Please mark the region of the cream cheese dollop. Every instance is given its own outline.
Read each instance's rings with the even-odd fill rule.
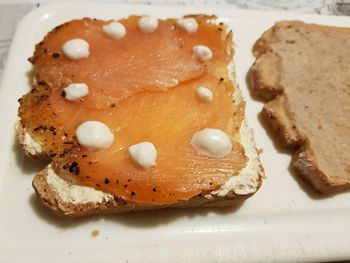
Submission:
[[[198,31],[198,25],[197,21],[193,18],[182,18],[177,20],[177,25],[188,32],[189,33],[194,33]]]
[[[150,142],[140,142],[142,143],[135,144],[129,147],[128,151],[131,158],[135,164],[145,169],[149,168],[156,165],[157,151],[154,145]]]
[[[197,88],[196,92],[199,99],[206,102],[213,101],[214,96],[213,95],[212,91],[209,89],[204,87],[200,87],[198,88]]]
[[[197,45],[193,47],[193,53],[196,58],[202,61],[207,61],[211,59],[213,55],[212,56],[212,52],[210,48],[206,46],[202,45]]]
[[[71,39],[64,43],[63,47],[62,48],[63,54],[70,59],[75,60],[77,60],[83,58],[88,57],[90,53],[89,52],[89,43],[82,39]]]
[[[71,84],[65,88],[64,87],[64,92],[65,96],[64,96],[67,100],[76,101],[80,99],[89,94],[88,86],[84,83],[73,83]]]
[[[199,131],[194,134],[190,142],[191,144],[196,150],[199,154],[215,158],[222,158],[226,156],[231,153],[232,149],[232,143],[230,139],[226,133],[219,129],[207,128]]]
[[[106,149],[111,146],[114,141],[114,135],[108,127],[104,123],[97,121],[86,121],[79,126],[76,131],[76,136],[79,144],[91,150],[98,149]]]
[[[116,39],[120,39],[124,37],[126,34],[126,30],[123,24],[122,24],[118,22],[112,22],[108,24],[103,26],[102,28],[104,33],[111,37]]]
[[[149,33],[153,32],[157,29],[158,25],[158,21],[157,19],[146,16],[141,18],[140,18],[138,22],[139,29],[144,33]]]

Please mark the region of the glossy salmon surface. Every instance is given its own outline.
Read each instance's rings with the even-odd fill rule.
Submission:
[[[228,65],[232,59],[233,54],[231,38],[232,34],[224,25],[211,23],[213,17],[203,16],[194,16],[199,25],[198,32],[190,34],[177,26],[175,19],[159,20],[158,28],[154,32],[145,34],[138,29],[137,22],[141,17],[133,16],[118,21],[126,27],[126,36],[120,39],[114,39],[103,33],[102,26],[111,22],[86,18],[68,22],[50,32],[36,47],[34,55],[30,60],[34,66],[34,74],[37,82],[29,93],[22,98],[19,114],[23,125],[35,140],[42,142],[43,149],[51,159],[56,171],[72,182],[93,187],[115,195],[127,201],[142,204],[170,204],[218,189],[233,175],[238,174],[240,170],[246,166],[247,158],[240,143],[239,129],[244,116],[244,102],[233,104],[232,96],[237,88],[229,78]],[[191,146],[190,141],[194,133],[205,128],[221,129],[229,135],[233,144],[233,151],[223,158],[212,158],[201,155]],[[82,123],[91,120],[95,120],[105,123],[116,137],[113,143],[108,149],[89,150],[79,144],[75,136],[77,127]],[[128,154],[128,146],[145,141],[152,142],[157,150],[156,165],[146,169],[136,166]],[[72,61],[63,55],[62,47],[65,42],[74,38],[81,38],[88,42],[90,47],[90,57]],[[63,89],[72,83],[86,83],[89,87],[89,95],[78,101],[69,101],[63,96]],[[206,45],[212,50],[213,56],[211,60],[202,62],[193,55],[192,48],[196,45]],[[196,90],[200,87],[206,87],[214,93],[214,100],[208,103],[197,98]]]

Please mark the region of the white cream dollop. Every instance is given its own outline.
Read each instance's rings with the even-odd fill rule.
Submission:
[[[182,18],[177,20],[177,25],[185,30],[189,33],[194,33],[198,31],[198,25],[197,21],[193,18]]]
[[[156,165],[157,151],[154,145],[150,142],[140,142],[142,143],[135,144],[129,147],[128,151],[130,156],[134,163],[143,168],[146,169],[152,166]]]
[[[64,44],[62,48],[63,54],[67,57],[73,60],[77,60],[83,58],[88,57],[90,53],[89,52],[89,43],[82,39],[71,39],[64,43]]]
[[[232,149],[232,143],[230,139],[226,133],[221,130],[217,129],[210,128],[206,128],[202,130],[195,133],[192,137],[190,142],[192,146],[196,149],[199,154],[215,158],[222,158],[226,156],[231,153]]]
[[[108,24],[103,26],[103,32],[109,36],[116,39],[120,39],[126,35],[126,30],[123,24],[122,24],[118,22],[112,22]]]
[[[214,97],[212,91],[210,89],[203,87],[199,87],[196,91],[197,95],[199,99],[207,102],[212,101]]]
[[[110,130],[104,123],[97,121],[86,121],[79,126],[76,131],[76,136],[79,144],[91,150],[98,149],[105,149],[111,146],[114,141],[114,135]]]
[[[202,61],[207,61],[211,59],[213,55],[212,56],[212,52],[210,48],[206,46],[202,45],[197,45],[193,47],[193,53],[196,58]]]
[[[144,33],[150,33],[156,30],[158,26],[158,21],[157,19],[145,16],[145,17],[140,18],[138,22],[139,29]]]
[[[85,96],[89,94],[88,86],[84,83],[75,83],[71,84],[65,88],[64,87],[65,98],[68,100],[75,101],[80,99]]]

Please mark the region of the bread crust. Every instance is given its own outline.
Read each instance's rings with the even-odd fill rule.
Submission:
[[[115,196],[112,199],[103,201],[99,203],[88,203],[76,204],[64,202],[51,187],[47,182],[48,168],[46,168],[35,176],[33,182],[33,186],[43,205],[47,207],[59,216],[78,217],[99,214],[112,214],[131,211],[136,211],[151,210],[169,208],[183,208],[206,207],[225,207],[229,206],[232,207],[239,204],[254,194],[254,193],[243,195],[238,195],[231,191],[225,197],[215,196],[209,199],[205,197],[206,193],[203,193],[188,200],[184,201],[180,201],[176,203],[168,205],[150,205],[134,204],[123,200]],[[259,188],[260,188],[262,181],[260,176],[259,179]]]
[[[264,33],[256,42],[253,48],[253,52],[256,57],[256,60],[250,69],[248,75],[251,91],[254,95],[264,100],[265,104],[261,113],[262,120],[268,124],[272,129],[274,135],[283,146],[292,150],[292,165],[300,176],[308,182],[315,190],[326,194],[338,192],[350,188],[350,168],[347,172],[345,167],[345,174],[340,181],[338,174],[326,173],[320,166],[320,158],[315,156],[314,151],[318,151],[310,143],[310,133],[303,132],[298,118],[293,110],[296,106],[290,104],[290,97],[292,93],[284,92],[287,88],[291,89],[293,88],[281,85],[281,77],[288,75],[291,69],[286,69],[282,64],[282,59],[288,57],[281,54],[288,51],[289,45],[298,45],[299,38],[293,36],[298,40],[293,40],[290,33],[285,33],[293,29],[293,33],[296,34],[304,30],[308,34],[314,30],[320,32],[321,36],[327,37],[329,32],[340,32],[350,34],[348,29],[306,24],[299,21],[281,21]],[[303,67],[303,56],[307,56],[310,54],[305,54],[292,58],[301,61],[299,66]],[[305,89],[309,89],[313,91],[311,86],[305,86]],[[325,41],[322,38],[318,41]],[[299,92],[296,89],[292,92]],[[284,29],[286,32],[280,33]],[[310,123],[314,120],[310,119]]]

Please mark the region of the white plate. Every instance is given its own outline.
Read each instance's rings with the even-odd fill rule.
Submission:
[[[313,261],[338,260],[350,258],[350,193],[344,193],[329,197],[322,197],[309,191],[299,179],[289,170],[290,156],[286,153],[277,149],[258,120],[257,115],[263,104],[252,100],[246,87],[245,76],[253,60],[251,48],[256,39],[277,20],[296,19],[324,24],[346,26],[350,25],[350,18],[282,13],[272,13],[226,9],[208,9],[196,7],[156,6],[124,6],[105,4],[93,4],[65,3],[41,7],[25,17],[18,27],[12,45],[0,90],[0,159],[0,262],[149,262],[177,262],[286,261]],[[213,209],[171,210],[69,220],[55,217],[38,203],[31,185],[32,176],[45,165],[26,159],[15,142],[14,126],[18,106],[17,99],[29,89],[28,73],[32,66],[27,60],[33,53],[35,43],[39,42],[50,29],[68,20],[85,16],[105,19],[126,17],[131,14],[147,14],[162,18],[175,17],[190,13],[216,14],[234,30],[234,39],[237,45],[236,58],[237,79],[247,100],[247,112],[250,125],[255,128],[257,145],[265,150],[262,159],[268,177],[264,182],[262,189],[239,208],[232,210]],[[96,237],[90,237],[92,230],[98,230],[100,234]]]

